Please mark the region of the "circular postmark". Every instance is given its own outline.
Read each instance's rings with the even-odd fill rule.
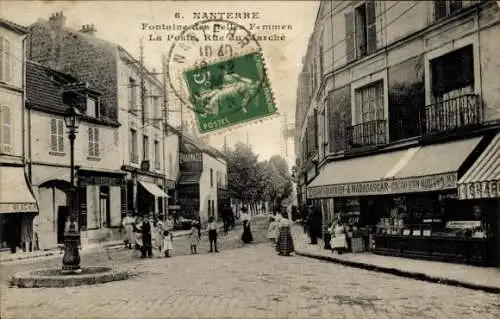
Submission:
[[[199,115],[205,117],[219,117],[241,111],[246,112],[249,105],[259,93],[266,82],[266,78],[261,55],[261,46],[246,28],[234,22],[226,20],[205,20],[186,27],[178,36],[174,37],[175,41],[171,47],[168,56],[167,74],[169,85],[172,91],[181,102]]]

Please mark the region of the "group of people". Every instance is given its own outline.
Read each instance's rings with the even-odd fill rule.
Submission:
[[[145,217],[141,216],[134,217],[129,212],[122,222],[122,226],[124,230],[124,241],[126,248],[132,249],[135,248],[140,250],[142,259],[146,257],[153,258],[153,249],[157,249],[164,254],[165,257],[169,257],[174,248],[172,239],[174,224],[173,216],[169,215],[164,222],[160,219],[155,219],[152,213]]]
[[[170,257],[171,253],[174,249],[173,240],[173,231],[175,223],[172,215],[169,215],[165,221],[155,218],[151,212],[147,217],[139,216],[133,216],[131,212],[122,220],[122,227],[124,234],[123,240],[126,248],[131,249],[138,249],[141,253],[141,258],[152,258],[154,251],[159,250],[166,257]],[[199,218],[192,222],[188,236],[191,250],[191,254],[198,254],[198,246],[201,239],[201,222]],[[218,236],[218,224],[214,217],[210,215],[206,228],[210,245],[210,253],[219,251],[217,244]],[[241,237],[242,243],[249,243],[253,242],[253,237],[250,225],[251,218],[247,211],[247,207],[243,207],[242,212],[240,217],[243,223],[243,231]],[[225,232],[234,227],[234,218],[227,217],[233,215],[232,212],[223,215],[224,227]]]
[[[292,235],[291,230],[291,222],[288,218],[288,214],[285,209],[283,212],[278,210],[274,210],[273,215],[269,217],[268,237],[275,246],[276,250],[280,256],[290,256],[290,253],[294,252],[294,244]]]

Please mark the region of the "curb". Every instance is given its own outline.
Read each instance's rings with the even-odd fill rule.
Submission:
[[[482,291],[489,293],[500,294],[500,287],[488,286],[477,284],[469,283],[457,280],[431,276],[425,274],[399,270],[394,268],[377,266],[360,262],[350,261],[338,259],[334,257],[317,255],[305,252],[301,252],[300,250],[296,250],[294,254],[302,256],[340,264],[346,266],[384,273],[390,274],[401,277],[434,283]]]

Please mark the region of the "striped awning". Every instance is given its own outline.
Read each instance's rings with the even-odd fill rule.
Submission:
[[[495,198],[500,196],[500,132],[493,139],[480,156],[471,167],[458,182],[458,191],[459,199]]]

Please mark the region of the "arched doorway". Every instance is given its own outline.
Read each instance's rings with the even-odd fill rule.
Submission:
[[[55,246],[53,245],[63,243],[64,231],[65,222],[69,214],[69,198],[68,194],[71,186],[69,182],[62,180],[50,180],[41,184],[38,189],[39,197],[39,237],[41,248]]]

